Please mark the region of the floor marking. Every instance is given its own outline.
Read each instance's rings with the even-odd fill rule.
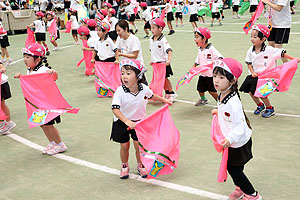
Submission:
[[[130,174],[129,178],[135,180],[146,183],[159,186],[162,187],[183,192],[208,198],[218,200],[226,200],[227,196],[222,195],[202,190],[195,188],[190,187],[164,181],[162,181],[155,179],[148,180],[142,178],[138,175],[130,173]],[[62,154],[58,154],[53,156],[59,159],[67,161],[71,163],[79,165],[107,173],[119,176],[119,170],[111,168],[101,165],[86,161]],[[31,148],[41,151],[45,148],[41,146],[26,139],[15,134],[12,133],[8,135],[7,136]]]

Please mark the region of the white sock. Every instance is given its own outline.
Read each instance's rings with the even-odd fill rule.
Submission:
[[[252,194],[250,195],[256,197],[257,196],[257,192],[255,192]]]
[[[50,144],[55,145],[56,144],[55,141],[51,141]]]

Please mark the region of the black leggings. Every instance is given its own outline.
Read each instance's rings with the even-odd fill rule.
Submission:
[[[246,194],[250,195],[256,192],[255,191],[255,190],[251,183],[246,176],[243,171],[244,169],[244,165],[240,166],[227,166],[227,169],[229,173],[232,178],[235,185],[240,187],[241,190]]]

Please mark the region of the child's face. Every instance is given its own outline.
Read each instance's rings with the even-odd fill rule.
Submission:
[[[23,56],[24,62],[26,66],[26,67],[34,69],[32,68],[35,68],[40,61],[40,58],[36,59],[33,58],[35,57],[25,54]]]
[[[106,35],[107,31],[103,32],[102,31],[101,27],[97,26],[97,33],[100,38],[102,38]]]
[[[154,36],[160,36],[162,31],[162,27],[158,27],[157,25],[153,24],[151,24],[151,31]]]
[[[213,82],[215,89],[221,92],[227,90],[231,85],[230,81],[226,78],[226,76],[219,74],[213,74]]]
[[[79,38],[82,40],[87,40],[87,36],[83,35],[79,35]]]
[[[203,40],[202,37],[197,33],[195,33],[194,36],[194,40],[198,48],[199,47],[204,48],[206,43],[205,44],[206,40],[204,36]]]
[[[127,70],[123,67],[122,66],[121,73],[121,78],[123,83],[126,87],[130,89],[131,88],[135,88],[133,87],[137,86],[137,78],[135,72],[132,70]]]
[[[47,16],[47,20],[50,21],[52,20],[52,15],[48,14]]]
[[[261,39],[258,37],[258,33],[260,32],[256,30],[252,30],[251,35],[251,41],[254,46],[260,47],[265,40],[265,38]]]

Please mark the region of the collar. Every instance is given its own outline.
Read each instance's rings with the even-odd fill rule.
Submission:
[[[125,93],[129,93],[133,94],[133,93],[130,92],[129,88],[128,88],[123,84],[122,83],[122,87]],[[138,90],[137,94],[134,94],[136,96],[139,92],[139,91],[143,90],[143,87],[141,83],[138,83]]]
[[[155,41],[161,41],[162,40],[164,36],[163,33],[158,37],[159,38]],[[153,35],[152,40],[154,40],[154,36]]]
[[[108,36],[108,34],[106,34],[103,41],[107,40]],[[99,38],[99,41],[101,41],[101,38]]]
[[[202,52],[204,49],[208,49],[212,47],[212,43],[208,43],[208,45],[202,50],[200,46],[199,48]]]
[[[230,92],[228,95],[227,94],[221,102],[222,104],[226,104],[229,100],[229,99],[233,97],[237,94],[235,91],[231,91],[233,92]],[[220,99],[220,97],[221,93],[218,97],[218,102]]]
[[[261,46],[260,52],[261,52],[265,51],[266,47],[265,43],[262,43],[262,48]],[[255,46],[253,46],[252,51],[253,52],[255,52]]]
[[[37,70],[43,66],[41,61],[32,71],[39,71]],[[31,68],[28,68],[28,70],[29,72]]]

